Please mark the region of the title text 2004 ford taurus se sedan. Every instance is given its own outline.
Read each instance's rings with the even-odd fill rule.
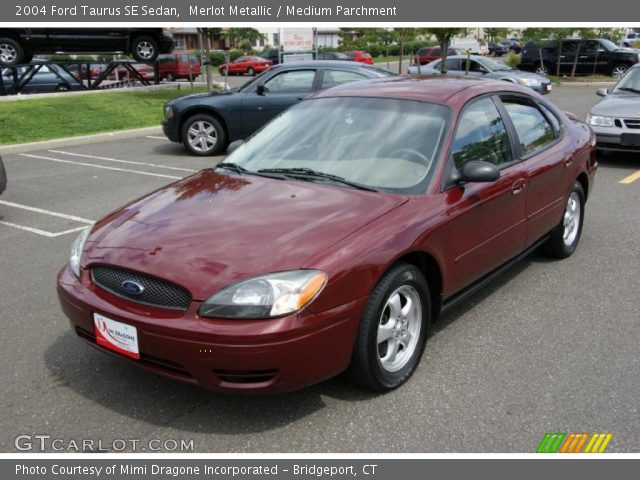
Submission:
[[[388,390],[408,380],[422,355],[428,328],[441,312],[510,262],[542,243],[552,257],[571,256],[579,241],[587,196],[595,176],[594,135],[586,125],[562,112],[531,90],[504,82],[448,78],[376,80],[345,85],[318,94],[282,114],[235,151],[221,165],[160,189],[110,214],[75,240],[70,261],[59,274],[59,297],[77,335],[99,349],[116,354],[164,375],[221,391],[263,392],[292,390],[347,371],[356,382],[373,390]]]

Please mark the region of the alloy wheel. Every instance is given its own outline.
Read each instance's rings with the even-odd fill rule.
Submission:
[[[150,42],[146,41],[140,41],[136,47],[136,51],[139,57],[145,59],[149,59],[153,58],[155,51],[154,46]]]
[[[213,150],[217,142],[217,131],[212,123],[205,121],[196,121],[188,128],[188,141],[190,145],[195,151],[203,153]]]
[[[388,298],[381,315],[378,326],[377,337],[378,358],[383,369],[389,372],[395,372],[401,370],[410,360],[418,345],[422,323],[422,306],[420,297],[416,289],[408,285],[403,285],[394,291]]]
[[[18,54],[14,46],[7,43],[2,43],[0,46],[0,62],[7,64],[13,63],[16,59]]]
[[[573,244],[578,234],[581,220],[581,205],[579,196],[577,192],[572,192],[568,199],[563,219],[563,224],[564,228],[563,233],[563,240],[565,245],[569,246]]]

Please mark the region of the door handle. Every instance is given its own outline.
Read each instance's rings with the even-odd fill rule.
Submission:
[[[512,195],[517,195],[521,193],[525,189],[527,184],[525,180],[519,180],[521,181],[516,181],[512,186]]]

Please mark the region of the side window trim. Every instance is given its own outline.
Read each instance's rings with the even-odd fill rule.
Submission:
[[[468,107],[474,103],[489,98],[494,103],[505,126],[509,140],[512,156],[515,158],[510,162],[496,166],[500,170],[508,168],[522,161],[516,153],[519,151],[514,150],[514,140],[518,137],[513,137],[510,132],[509,128],[513,128],[509,118],[505,120],[503,112],[504,108],[502,105],[498,106],[500,92],[491,92],[473,98],[467,101],[462,107],[457,115],[455,128],[451,134],[451,139],[444,158],[446,163],[440,182],[440,191],[445,192],[456,185],[448,182],[452,171],[455,167],[455,161],[452,154],[452,148],[460,123],[460,119]]]
[[[497,93],[495,101],[500,102],[500,111],[503,112],[503,120],[510,125],[513,133],[513,139],[512,144],[515,144],[517,148],[517,160],[518,162],[525,161],[535,156],[544,152],[555,145],[560,142],[563,136],[562,123],[559,118],[558,121],[561,126],[561,132],[557,131],[543,110],[539,106],[539,101],[535,98],[513,92],[504,92],[502,93]],[[551,127],[555,134],[555,137],[553,141],[546,144],[542,147],[534,151],[527,154],[523,154],[517,133],[511,119],[502,102],[502,98],[515,98],[515,99],[528,101],[535,107],[551,126]],[[545,106],[551,113],[551,108]]]

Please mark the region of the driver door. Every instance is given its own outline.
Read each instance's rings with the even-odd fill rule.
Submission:
[[[446,215],[450,219],[438,232],[437,244],[448,245],[449,256],[443,260],[447,263],[446,270],[453,272],[451,291],[457,291],[483,276],[524,250],[527,235],[526,222],[526,190],[527,172],[515,158],[506,126],[492,97],[483,97],[467,105],[460,115],[450,154],[448,169],[460,171],[467,162],[480,160],[492,163],[500,169],[500,178],[494,182],[458,184],[445,184]]]
[[[247,136],[259,129],[266,123],[286,109],[302,100],[312,93],[317,89],[316,69],[298,69],[282,71],[266,79],[262,84],[265,92],[261,95],[256,92],[246,95],[243,101],[242,122],[245,126]]]

